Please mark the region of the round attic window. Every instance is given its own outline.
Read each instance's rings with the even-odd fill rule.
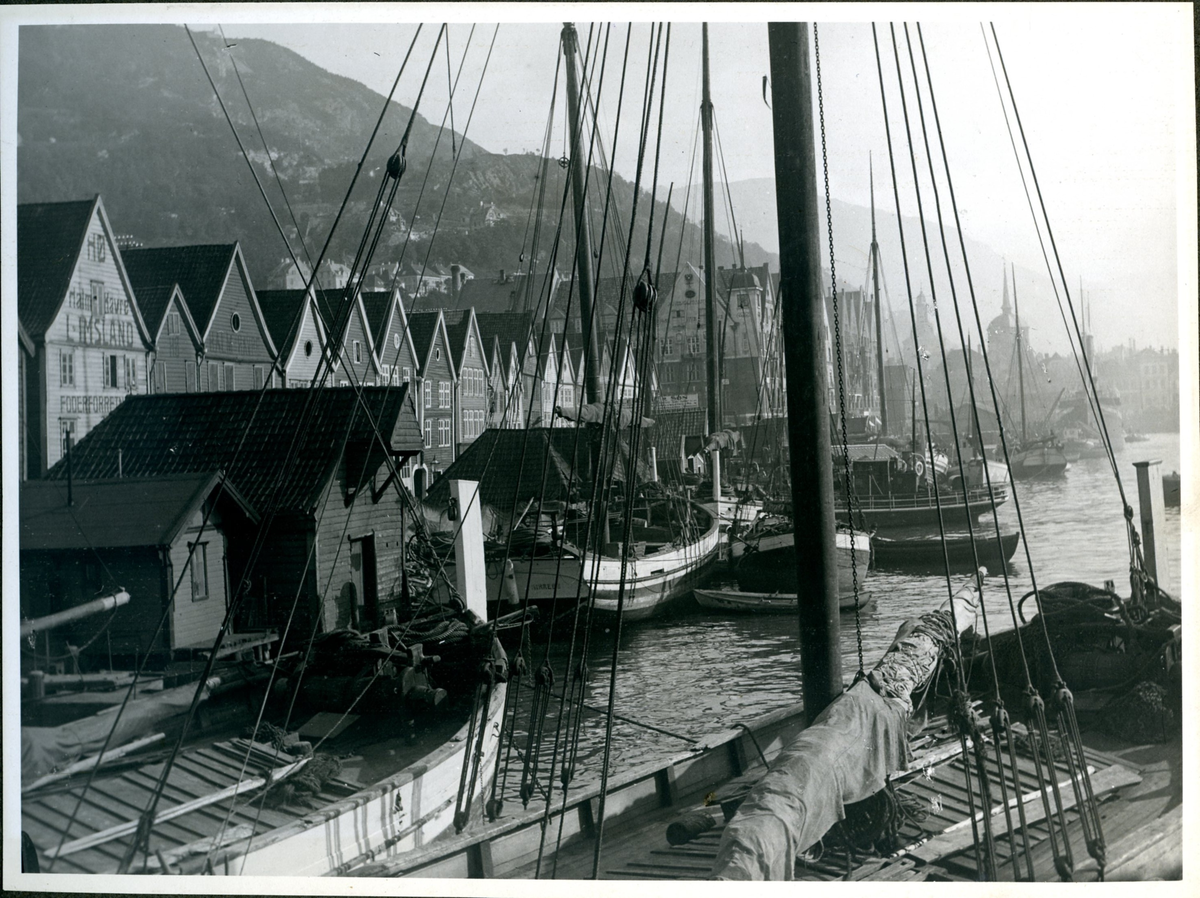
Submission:
[[[304,351],[306,356],[311,356],[313,349],[313,345],[311,340],[305,342],[304,347]]]
[[[695,290],[689,289],[685,291],[685,297],[689,299],[694,299],[697,295]]]
[[[394,347],[398,349],[401,343],[401,337],[399,333],[395,333],[393,336]]]
[[[231,326],[233,331],[236,332],[240,331],[241,322],[240,315],[236,312],[234,312],[231,317]]]

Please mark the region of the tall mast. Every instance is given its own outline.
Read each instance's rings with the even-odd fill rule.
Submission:
[[[773,23],[768,25],[780,256],[783,341],[788,384],[787,397],[795,548],[799,582],[812,584],[814,590],[798,603],[804,705],[810,721],[842,691],[832,463],[824,347],[821,265],[818,225],[819,215],[807,23]]]
[[[878,263],[879,248],[876,237],[876,226],[873,184],[873,167],[869,161],[871,209],[871,241],[870,252],[872,268],[875,318],[875,327],[880,418],[882,435],[888,434],[888,425],[882,333]]]
[[[702,100],[701,111],[703,142],[703,243],[705,274],[705,314],[707,347],[707,410],[710,434],[722,428],[719,367],[719,343],[716,331],[715,299],[717,271],[715,263],[713,162],[713,109],[711,101],[708,26],[705,22],[702,27]],[[714,501],[718,503],[719,514],[721,468],[719,450],[712,449],[711,461]]]
[[[582,149],[579,89],[576,66],[577,36],[573,23],[565,23],[562,33],[565,61],[571,153],[570,168],[576,227],[576,257],[580,312],[584,345],[586,402],[590,404],[604,401],[599,376],[600,357],[598,338],[593,323],[593,277],[590,227],[585,207],[584,171],[587,161]]]
[[[1022,444],[1027,440],[1026,406],[1023,375],[1024,359],[1024,348],[1020,323],[1015,274],[1015,263],[1012,268],[1013,280],[1013,295],[1017,345],[1017,359],[1019,390],[1021,410],[1021,432]]]

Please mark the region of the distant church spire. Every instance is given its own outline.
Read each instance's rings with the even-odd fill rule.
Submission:
[[[1011,313],[1009,296],[1008,281],[1008,276],[1007,266],[1003,267],[1003,285],[1002,308],[1001,313],[1007,318]]]

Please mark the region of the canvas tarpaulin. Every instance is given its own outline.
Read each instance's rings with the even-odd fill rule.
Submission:
[[[845,817],[844,806],[868,798],[885,786],[888,775],[906,766],[908,759],[908,725],[912,707],[911,695],[933,676],[942,652],[956,636],[949,610],[940,610],[923,616],[915,626],[906,626],[875,669],[835,700],[779,754],[764,777],[753,787],[725,829],[714,865],[713,878],[723,880],[793,880],[795,859]]]

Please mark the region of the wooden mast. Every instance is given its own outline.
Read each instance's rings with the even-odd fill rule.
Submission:
[[[1023,449],[1027,439],[1026,403],[1023,376],[1024,356],[1024,349],[1020,324],[1019,307],[1017,296],[1015,273],[1015,263],[1012,269],[1013,279],[1013,294],[1017,348],[1017,360],[1019,391],[1021,411],[1021,440]]]
[[[885,374],[883,351],[878,262],[879,248],[876,237],[876,225],[873,184],[873,164],[870,169],[871,227],[871,241],[870,252],[872,268],[875,320],[875,327],[880,419],[882,436],[888,434],[888,423]]]
[[[717,270],[715,262],[713,160],[713,111],[710,88],[708,24],[702,24],[702,99],[701,112],[703,143],[703,236],[705,296],[707,398],[708,430],[711,435],[722,429],[720,393],[720,342],[717,338],[715,304]],[[720,514],[721,484],[720,451],[714,447],[710,453],[714,501]]]
[[[804,705],[810,721],[842,691],[834,506],[827,378],[825,367],[817,182],[812,111],[808,27],[803,23],[771,23],[768,28],[780,251],[782,324],[785,353],[795,550],[800,584],[811,585],[798,604]]]

